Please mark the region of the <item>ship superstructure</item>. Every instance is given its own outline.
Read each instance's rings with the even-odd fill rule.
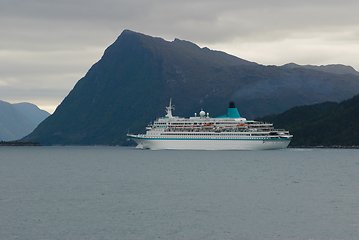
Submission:
[[[276,149],[286,148],[289,144],[292,138],[288,131],[281,129],[274,129],[273,124],[249,120],[240,116],[234,102],[230,102],[228,110],[226,115],[213,118],[202,110],[193,117],[185,118],[171,115],[174,108],[170,99],[170,103],[166,110],[166,115],[156,120],[146,128],[146,134],[128,134],[128,136],[138,144],[136,148],[141,148],[157,150],[158,149],[176,149],[199,150],[253,150]]]

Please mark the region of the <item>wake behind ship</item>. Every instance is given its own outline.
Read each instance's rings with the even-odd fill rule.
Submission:
[[[258,150],[281,149],[286,148],[289,144],[293,136],[288,131],[281,129],[274,129],[273,124],[249,120],[240,116],[234,102],[230,102],[228,110],[226,115],[213,118],[201,110],[199,114],[189,118],[184,118],[172,115],[173,108],[171,99],[170,103],[166,110],[166,115],[156,120],[146,128],[146,134],[127,134],[128,137],[132,139],[138,144],[136,148],[150,149],[154,150],[167,149],[192,150]]]

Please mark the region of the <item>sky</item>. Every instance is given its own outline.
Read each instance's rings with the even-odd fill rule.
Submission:
[[[26,102],[34,103],[42,109],[52,113],[74,86],[101,57],[107,47],[113,43],[123,30],[127,29],[171,41],[177,38],[193,42],[199,46],[226,52],[235,56],[264,65],[282,65],[292,62],[303,65],[316,65],[339,64],[350,65],[359,71],[359,1],[355,0],[251,0],[175,0],[10,0],[0,0],[0,99],[11,103]]]

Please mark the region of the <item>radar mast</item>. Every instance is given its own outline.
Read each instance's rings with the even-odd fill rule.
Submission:
[[[172,111],[173,110],[175,110],[174,105],[172,105],[172,99],[171,97],[170,102],[168,107],[166,107],[166,113],[167,113],[165,117],[172,118],[173,118]]]

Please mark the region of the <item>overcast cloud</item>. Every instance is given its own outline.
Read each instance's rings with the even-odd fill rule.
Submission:
[[[359,71],[359,1],[355,0],[334,1],[330,0],[273,1],[269,0],[258,0],[246,1],[240,0],[204,1],[137,0],[126,1],[116,0],[0,0],[0,100],[14,103],[24,101],[31,102],[52,113],[56,107],[91,66],[100,59],[105,49],[114,42],[124,29],[128,29],[171,41],[175,38],[191,41],[202,47],[224,51],[235,56],[266,65],[282,65],[286,63],[321,65],[338,63],[352,66]]]

